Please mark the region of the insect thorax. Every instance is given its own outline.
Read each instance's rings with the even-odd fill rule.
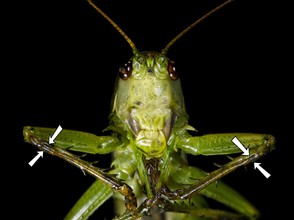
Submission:
[[[126,124],[129,131],[133,136],[136,144],[144,153],[148,157],[161,157],[166,149],[167,142],[178,117],[186,114],[185,109],[183,96],[180,81],[175,71],[174,63],[165,56],[157,52],[143,52],[135,55],[127,62],[125,66],[120,69],[120,77],[114,97],[113,110],[122,121]]]

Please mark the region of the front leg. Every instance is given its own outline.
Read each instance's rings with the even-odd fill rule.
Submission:
[[[96,209],[112,195],[112,190],[117,191],[125,197],[127,211],[134,211],[137,207],[137,200],[131,188],[126,184],[112,175],[105,172],[97,167],[93,166],[92,164],[69,152],[67,149],[84,152],[84,150],[88,153],[106,153],[113,150],[122,144],[116,137],[106,136],[98,136],[88,133],[69,130],[63,130],[61,134],[56,139],[54,145],[49,145],[48,138],[53,133],[55,129],[48,128],[32,127],[26,126],[23,131],[25,141],[37,147],[41,150],[45,152],[58,157],[83,170],[98,179],[99,183],[94,183],[73,208],[67,217],[70,218],[73,216],[76,218],[84,219]],[[96,194],[98,192],[101,196]]]
[[[231,141],[236,136],[245,147],[249,147],[250,151],[249,156],[239,156],[215,171],[206,175],[198,171],[193,167],[184,167],[183,172],[191,174],[198,179],[196,183],[193,183],[185,189],[179,189],[169,193],[168,197],[171,199],[186,199],[191,198],[198,193],[203,190],[203,192],[207,190],[208,194],[213,193],[213,197],[217,196],[219,201],[228,204],[238,211],[254,218],[257,213],[246,201],[239,196],[231,189],[222,184],[217,188],[219,189],[223,187],[228,188],[217,192],[211,184],[212,183],[217,181],[224,176],[236,169],[244,165],[246,165],[255,161],[269,152],[274,149],[275,140],[273,136],[265,134],[258,134],[235,133],[231,134],[213,134],[196,137],[188,137],[178,141],[176,147],[188,153],[196,155],[200,154],[207,155],[222,155],[232,153],[238,153],[242,151]],[[226,200],[222,199],[218,194],[222,193],[225,192]]]
[[[181,149],[187,153],[197,155],[197,154],[208,155],[220,155],[232,153],[237,153],[242,151],[232,142],[233,137],[237,137],[244,146],[248,146],[250,150],[250,156],[239,156],[235,158],[230,162],[224,165],[220,168],[198,181],[198,182],[187,189],[183,190],[179,190],[176,197],[182,199],[186,199],[191,197],[212,183],[218,180],[229,173],[236,169],[240,167],[251,163],[255,161],[269,152],[274,149],[275,139],[272,135],[264,134],[259,134],[234,133],[230,134],[213,134],[196,137],[190,137],[185,139],[181,139],[177,144],[177,148]]]

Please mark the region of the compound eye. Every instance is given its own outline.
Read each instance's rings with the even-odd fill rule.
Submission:
[[[173,61],[169,61],[168,64],[168,71],[170,79],[175,80],[177,80],[179,77],[177,70],[175,66],[175,63]]]
[[[132,72],[132,61],[130,60],[126,63],[125,64],[125,65],[119,68],[119,76],[122,80],[126,80],[131,76]]]

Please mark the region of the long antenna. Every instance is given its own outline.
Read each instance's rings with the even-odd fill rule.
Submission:
[[[161,52],[163,55],[167,53],[168,49],[180,38],[195,26],[217,11],[221,9],[228,4],[234,1],[235,0],[228,0],[226,1],[212,10],[201,17],[194,22],[185,29],[169,42],[164,48]]]
[[[132,49],[135,56],[137,53],[138,55],[138,51],[134,43],[133,42],[121,28],[108,16],[97,6],[91,1],[93,0],[87,0],[90,5],[100,14],[117,30],[125,39],[128,43]]]

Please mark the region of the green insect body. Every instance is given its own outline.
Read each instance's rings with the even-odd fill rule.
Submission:
[[[255,207],[236,191],[221,181],[219,179],[237,168],[253,162],[270,151],[274,149],[274,137],[266,134],[241,133],[219,134],[210,134],[202,136],[193,136],[188,132],[195,130],[188,122],[180,80],[176,70],[175,63],[165,56],[168,47],[161,52],[138,52],[132,43],[118,27],[119,32],[127,39],[134,51],[134,56],[120,69],[114,92],[112,110],[109,116],[110,124],[105,130],[112,132],[110,136],[98,136],[80,131],[64,130],[57,137],[54,144],[48,144],[48,137],[54,133],[54,129],[26,126],[23,131],[26,142],[31,143],[47,153],[57,156],[80,168],[93,176],[97,179],[70,211],[64,219],[86,219],[108,199],[115,198],[117,219],[135,219],[150,215],[154,219],[160,219],[163,215],[167,219],[255,219],[259,218],[259,213]],[[211,173],[207,173],[198,168],[189,165],[184,153],[195,155],[219,155],[236,154],[242,151],[231,142],[235,136],[245,145],[250,147],[250,156],[240,155]],[[113,159],[110,170],[106,172],[73,154],[73,150],[91,154],[105,154],[112,153]],[[229,207],[230,211],[211,209],[205,198],[206,197],[213,199]],[[107,16],[89,1],[99,13],[109,20]]]

